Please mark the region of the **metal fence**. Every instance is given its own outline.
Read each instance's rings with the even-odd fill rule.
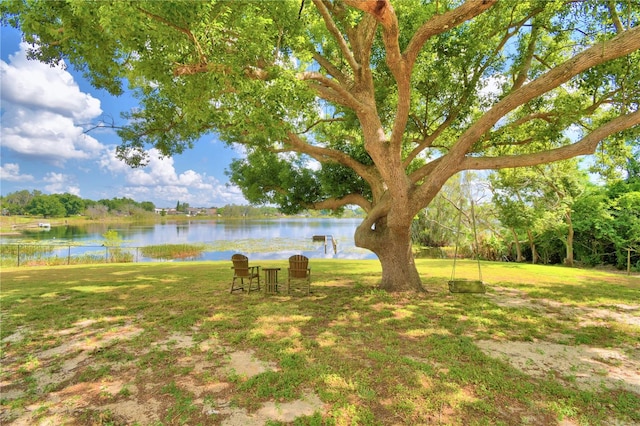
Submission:
[[[0,244],[0,257],[2,266],[62,265],[125,262],[135,262],[155,260],[141,257],[141,247],[132,247],[96,245],[46,244],[23,244]]]

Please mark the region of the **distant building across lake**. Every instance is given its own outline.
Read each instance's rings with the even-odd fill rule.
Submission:
[[[192,208],[190,207],[185,209],[185,211],[179,211],[174,208],[155,208],[155,213],[159,215],[176,215],[199,216],[197,215],[206,216],[218,216],[218,208]]]

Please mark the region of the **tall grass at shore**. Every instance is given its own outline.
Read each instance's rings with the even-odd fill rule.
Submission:
[[[140,248],[140,252],[143,256],[148,258],[168,260],[173,259],[195,259],[202,255],[202,254],[207,248],[207,244],[164,244],[162,245],[151,245]]]

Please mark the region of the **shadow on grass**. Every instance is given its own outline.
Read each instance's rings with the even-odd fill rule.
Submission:
[[[312,261],[312,295],[228,294],[231,281],[230,262],[199,262],[187,264],[123,265],[19,270],[3,274],[2,313],[2,339],[23,330],[23,339],[2,341],[6,364],[3,380],[24,391],[21,397],[2,400],[3,408],[16,413],[22,407],[48,404],[49,388],[38,379],[37,371],[52,372],[63,367],[37,355],[58,345],[63,331],[72,329],[77,322],[123,316],[122,324],[142,330],[135,338],[110,341],[108,349],[93,352],[94,361],[76,366],[73,377],[55,386],[69,391],[81,382],[91,382],[97,387],[126,373],[131,388],[158,390],[173,396],[154,409],[150,400],[148,409],[174,414],[187,424],[213,420],[202,414],[205,406],[226,403],[255,412],[261,403],[290,401],[315,390],[326,406],[320,415],[325,424],[524,424],[555,424],[564,416],[583,423],[600,423],[608,419],[636,420],[626,404],[611,403],[611,391],[603,389],[581,390],[559,377],[532,378],[503,360],[486,356],[475,343],[479,339],[534,341],[556,333],[571,333],[578,338],[602,344],[600,330],[581,329],[578,325],[533,308],[500,306],[495,302],[497,291],[484,295],[449,294],[446,283],[452,263],[445,261],[419,261],[429,294],[387,293],[375,288],[381,274],[378,261]],[[516,272],[520,282],[512,286],[525,298],[540,294],[559,301],[589,302],[598,287],[585,289],[589,280],[569,274],[570,285],[549,281],[559,273],[537,268],[489,265],[486,281]],[[278,367],[249,378],[212,369],[235,351],[244,351]],[[608,299],[630,304],[637,298],[630,286],[614,292],[615,285],[602,285]],[[197,397],[181,384],[191,381],[202,387],[224,384],[224,396],[211,391]],[[131,400],[139,396],[122,393],[117,397],[96,398],[92,409],[105,412],[113,399]],[[94,325],[97,336],[115,327],[113,322],[103,321]],[[637,329],[616,330],[628,337],[615,341],[624,343],[637,337]],[[633,403],[638,398],[631,392],[616,390],[618,398]],[[461,265],[460,274],[474,274],[475,264]],[[280,261],[262,261],[262,266],[282,266]],[[302,419],[299,424],[312,424],[317,420]],[[127,364],[121,371],[115,367],[119,361]],[[595,274],[592,282],[602,282]]]

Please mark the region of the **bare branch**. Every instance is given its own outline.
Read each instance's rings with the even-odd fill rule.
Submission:
[[[510,156],[488,157],[467,157],[461,161],[458,170],[481,170],[533,166],[541,164],[573,158],[582,155],[587,155],[595,153],[598,145],[601,141],[610,136],[621,131],[640,125],[640,110],[633,113],[617,117],[596,129],[577,142],[558,148],[545,151],[528,154]]]
[[[399,26],[396,14],[391,4],[388,0],[369,1],[351,0],[346,0],[345,3],[372,16],[382,25],[383,31],[383,41],[386,53],[386,62],[394,77],[398,88],[398,104],[396,110],[396,117],[391,134],[391,144],[394,154],[399,154],[401,148],[403,131],[406,125],[410,108],[410,68],[406,66],[404,58],[402,56],[399,44]]]
[[[359,71],[360,65],[356,61],[346,41],[337,27],[324,3],[320,0],[313,0],[313,2],[316,6],[322,17],[328,30],[333,36],[346,59],[355,73]]]
[[[433,142],[446,130],[455,119],[458,114],[452,114],[445,119],[436,129],[435,131],[423,139],[417,147],[413,149],[403,162],[403,166],[406,167],[426,148],[432,146]]]
[[[121,126],[117,126],[116,127],[114,118],[109,115],[108,114],[109,121],[110,119],[110,124],[105,124],[105,120],[99,121],[101,122],[97,124],[91,123],[78,124],[83,127],[88,125],[92,126],[83,131],[83,134],[87,134],[93,131],[94,130],[102,128],[115,129],[121,129],[125,128]]]

